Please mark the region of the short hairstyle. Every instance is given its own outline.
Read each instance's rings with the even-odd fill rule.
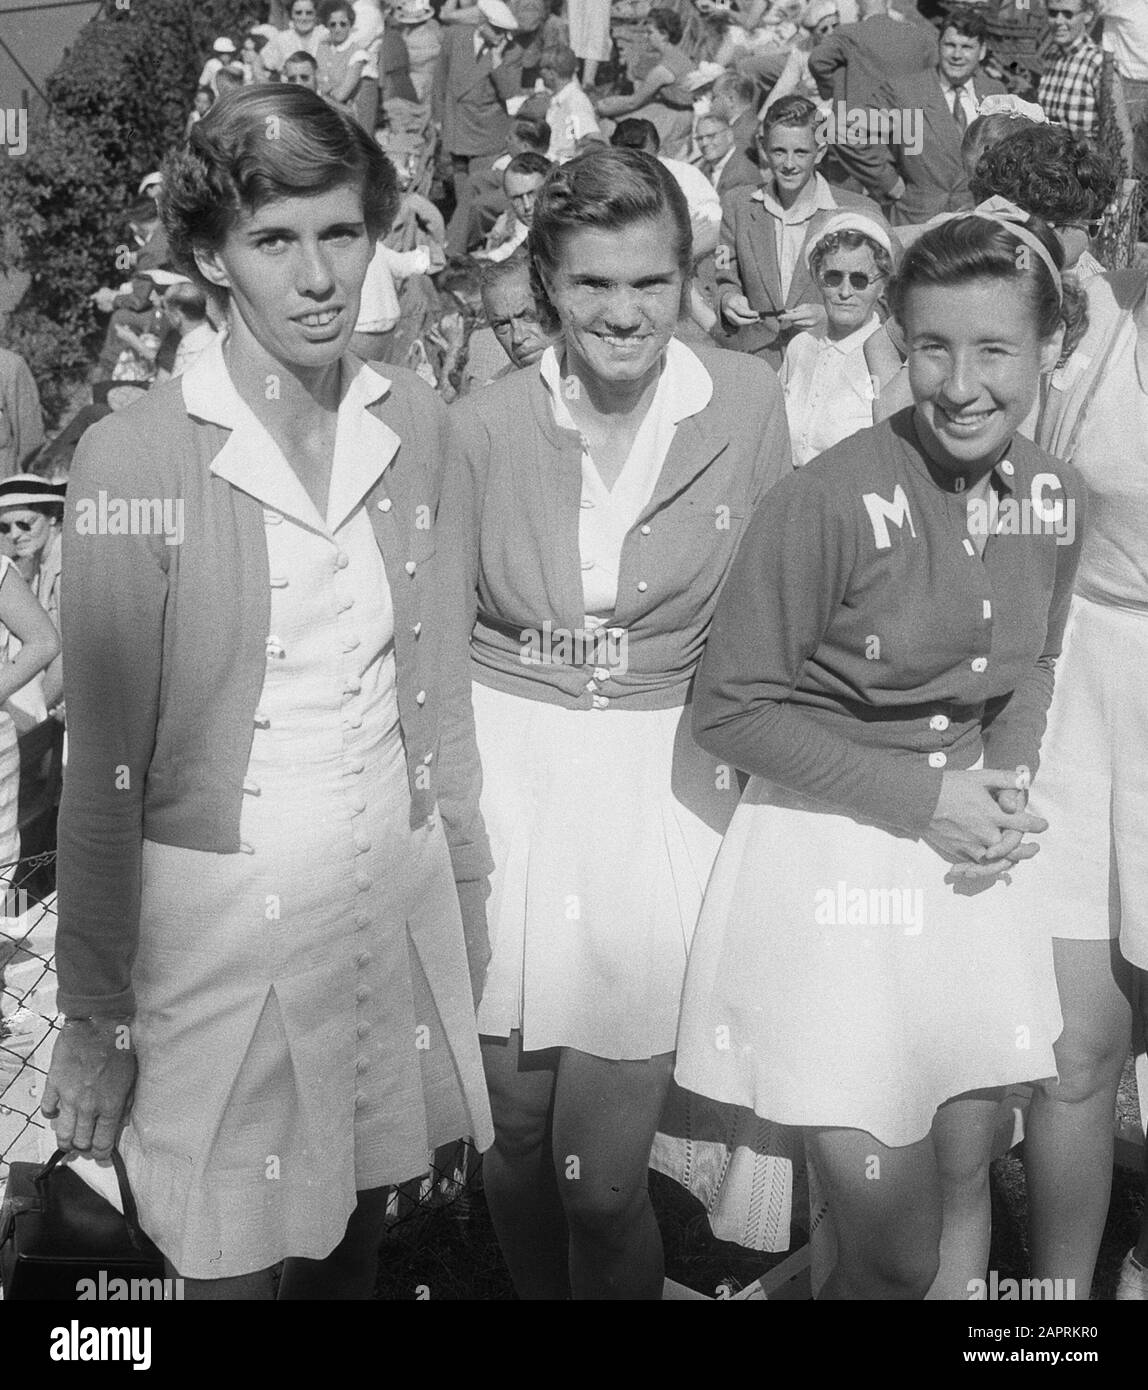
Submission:
[[[504,281],[520,277],[529,285],[531,281],[531,265],[530,258],[524,248],[521,247],[503,261],[484,263],[479,273],[479,287],[483,296]]]
[[[656,6],[649,11],[647,17],[647,23],[656,29],[668,39],[671,45],[677,45],[681,40],[684,30],[683,22],[678,14],[672,9],[662,6]]]
[[[814,131],[820,119],[820,114],[817,106],[807,98],[797,95],[790,95],[782,98],[768,108],[761,120],[757,137],[759,142],[767,142],[774,128],[780,126],[795,128],[805,128]]]
[[[1099,218],[1116,195],[1121,173],[1115,160],[1086,139],[1061,126],[1041,124],[1020,129],[983,152],[969,184],[977,202],[997,194],[1053,224]]]
[[[983,11],[967,5],[957,5],[949,10],[939,27],[938,40],[943,39],[945,33],[951,29],[959,35],[976,40],[980,44],[988,41],[988,24]]]
[[[315,195],[350,186],[360,191],[367,234],[373,243],[391,226],[400,199],[393,165],[355,120],[305,87],[261,84],[223,97],[193,129],[186,148],[169,154],[164,162],[160,208],[175,265],[212,293],[195,262],[195,250],[218,251],[241,216],[253,214],[268,203],[284,198]],[[273,127],[278,139],[266,138]]]
[[[548,150],[552,136],[552,131],[548,122],[542,118],[519,116],[514,121],[511,129],[514,137],[521,143],[536,151],[543,153]]]
[[[892,258],[884,247],[865,234],[855,230],[844,230],[832,233],[816,242],[810,256],[810,270],[815,278],[828,256],[838,250],[850,251],[865,248],[871,252],[879,272],[887,277],[891,276],[893,271]]]
[[[577,58],[574,52],[568,45],[556,45],[545,50],[541,59],[540,66],[550,68],[559,76],[565,78],[571,78],[577,70]]]
[[[712,90],[714,98],[722,99],[733,98],[741,107],[752,107],[756,100],[756,88],[754,80],[736,72],[727,72],[715,80]]]
[[[287,57],[283,66],[285,70],[288,65],[303,63],[308,64],[314,71],[318,72],[318,64],[316,58],[312,55],[304,50],[299,50]]]
[[[544,274],[554,274],[560,265],[565,237],[586,228],[617,231],[670,216],[674,226],[675,256],[682,279],[682,309],[687,304],[692,266],[692,227],[686,198],[674,177],[655,156],[631,148],[594,148],[551,170],[538,194],[528,243],[532,265],[532,287],[543,325],[551,332],[558,330],[559,318],[545,290]]]
[[[1049,339],[1063,319],[1061,286],[1055,284],[1042,256],[1017,256],[1018,247],[1025,245],[1002,224],[974,215],[958,216],[923,233],[907,250],[887,294],[892,313],[901,320],[912,288],[922,285],[954,287],[985,279],[1007,281],[1021,285],[1028,300],[1039,338]],[[1059,239],[1045,221],[1032,217],[1025,226],[1044,245],[1058,271],[1063,269],[1064,255]]]
[[[504,170],[504,175],[513,173],[519,175],[545,176],[552,166],[552,162],[544,156],[533,151],[526,151],[513,157]]]
[[[614,147],[642,151],[656,155],[660,148],[660,135],[655,125],[646,118],[626,117],[617,122],[610,138],[610,144]]]
[[[319,17],[324,26],[328,23],[332,15],[341,12],[347,15],[352,25],[355,21],[354,7],[350,0],[327,0],[319,8]]]

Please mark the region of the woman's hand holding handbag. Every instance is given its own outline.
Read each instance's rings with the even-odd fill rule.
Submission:
[[[101,1018],[67,1019],[55,1046],[41,1107],[43,1115],[52,1121],[58,1144],[62,1149],[74,1149],[101,1160],[109,1158],[121,1128],[129,1112],[136,1071],[136,1058],[128,1018]]]

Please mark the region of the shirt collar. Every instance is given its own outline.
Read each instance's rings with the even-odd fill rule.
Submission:
[[[833,349],[843,356],[847,356],[861,346],[881,325],[881,321],[875,310],[864,324],[844,339],[836,340],[829,338],[825,329],[820,330],[818,335],[821,340],[822,349],[827,351]]]
[[[388,395],[392,383],[353,354],[345,354],[342,365],[345,388],[338,410],[335,447],[326,518],[322,518],[276,443],[234,386],[223,358],[222,334],[198,356],[180,379],[187,414],[230,430],[230,436],[212,462],[209,470],[270,507],[316,529],[337,530],[378,480],[399,449],[400,439],[370,408]]]
[[[756,190],[752,197],[760,201],[773,216],[786,223],[795,223],[807,221],[818,211],[836,211],[838,207],[829,184],[821,175],[815,172],[812,180],[801,192],[793,206],[789,210],[783,209],[772,193],[772,176]]]
[[[675,425],[705,409],[713,396],[713,380],[701,359],[684,343],[672,337],[666,347],[663,368],[650,410],[665,409]],[[564,396],[557,345],[546,348],[539,364],[539,372],[550,393],[555,421],[561,428],[577,430]]]

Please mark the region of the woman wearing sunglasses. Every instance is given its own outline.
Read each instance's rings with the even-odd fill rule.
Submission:
[[[59,628],[61,557],[61,525],[66,487],[63,483],[52,483],[34,474],[18,474],[0,483],[0,550],[11,559],[58,632]],[[58,655],[43,675],[35,677],[15,698],[17,724],[22,732],[21,713],[32,722],[39,722],[61,701],[63,693],[62,664]],[[13,661],[22,646],[17,635],[6,629],[0,639],[0,660]]]
[[[892,272],[893,248],[889,235],[874,219],[847,211],[831,218],[806,248],[805,260],[826,310],[826,325],[798,333],[789,344],[781,371],[795,465],[804,466],[811,458],[873,423],[873,404],[881,384],[899,371],[901,362],[883,330],[876,306]]]

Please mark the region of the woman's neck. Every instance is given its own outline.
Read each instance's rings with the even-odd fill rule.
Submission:
[[[947,491],[973,492],[983,484],[987,488],[987,478],[1006,455],[1013,440],[1006,441],[1005,445],[992,455],[982,459],[966,462],[953,459],[928,428],[918,411],[914,410],[915,430],[928,468],[935,481]],[[956,488],[956,479],[962,479],[962,487]]]
[[[275,435],[293,432],[310,420],[337,411],[341,397],[340,360],[315,369],[283,364],[246,332],[233,315],[232,328],[222,350],[228,373],[240,396],[260,421]]]
[[[572,406],[576,403],[588,403],[592,411],[600,416],[617,418],[644,411],[652,401],[661,373],[664,357],[660,356],[648,373],[637,381],[612,381],[603,379],[592,373],[568,346],[563,362],[560,355],[563,381],[576,380],[579,388],[569,401]]]

